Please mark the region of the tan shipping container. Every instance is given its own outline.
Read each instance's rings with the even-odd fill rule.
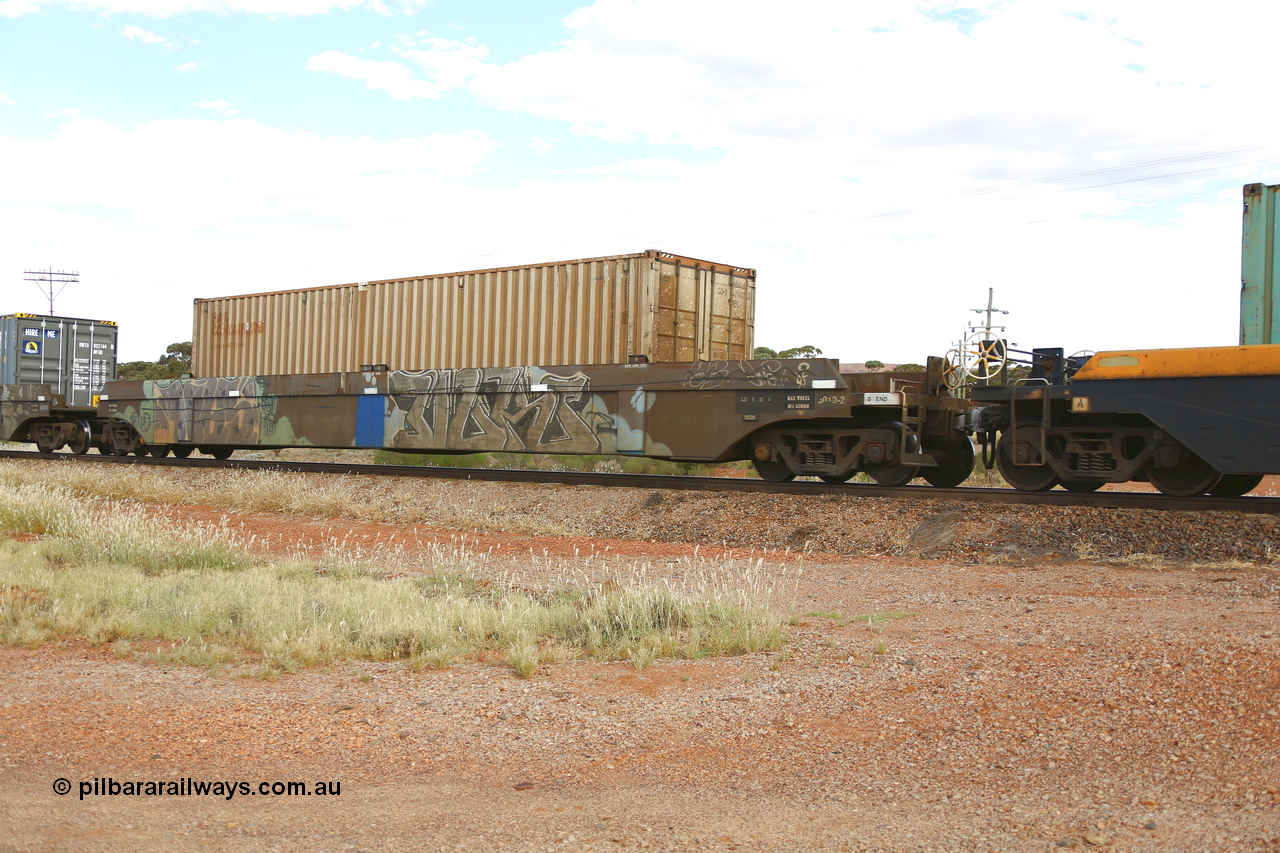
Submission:
[[[394,371],[442,368],[624,363],[637,354],[656,362],[750,358],[753,351],[755,271],[651,250],[642,253],[266,293],[194,300],[193,375],[197,377],[295,374],[359,371],[362,365],[384,364]]]

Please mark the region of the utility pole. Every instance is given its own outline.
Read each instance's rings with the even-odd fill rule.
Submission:
[[[985,326],[981,327],[971,327],[972,330],[982,328],[988,338],[995,327],[993,325],[992,320],[993,314],[1000,314],[1007,315],[1009,311],[994,308],[994,288],[989,288],[989,295],[987,309],[971,309],[972,313],[986,314],[986,319]],[[1004,331],[1004,327],[998,327],[1000,331]]]
[[[48,270],[28,270],[24,271],[27,281],[35,282],[49,302],[49,315],[54,315],[54,298],[60,294],[67,284],[78,283],[78,272],[68,272]]]
[[[985,314],[985,324],[969,324],[960,349],[961,365],[966,380],[974,380],[981,385],[987,385],[1005,370],[1007,358],[1007,343],[993,333],[1005,331],[1005,327],[993,325],[993,316],[997,314],[1008,315],[1008,310],[994,308],[994,288],[989,288],[987,308],[971,309],[972,313]]]

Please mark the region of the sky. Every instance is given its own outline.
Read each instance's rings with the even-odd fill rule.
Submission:
[[[1069,352],[1136,347],[1231,345],[1238,341],[1241,186],[1280,182],[1280,114],[1274,108],[1270,56],[1248,39],[1280,30],[1280,5],[1224,1],[1213,6],[1143,0],[938,2],[827,0],[522,0],[0,0],[0,312],[48,313],[48,302],[26,272],[45,268],[79,273],[55,300],[55,314],[117,321],[121,360],[156,359],[171,342],[191,339],[192,299],[656,250],[757,270],[756,343],[778,349],[810,344],[843,361],[921,362],[954,346],[993,292],[999,320],[1015,347],[1061,346]]]

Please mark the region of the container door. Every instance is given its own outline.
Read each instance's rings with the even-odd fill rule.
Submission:
[[[58,395],[68,393],[69,377],[64,373],[63,342],[61,323],[48,324],[45,318],[37,317],[17,318],[16,334],[18,363],[15,378],[17,383],[49,384]]]
[[[70,381],[67,388],[67,405],[75,407],[87,407],[92,405],[92,365],[94,358],[93,344],[94,328],[92,324],[84,324],[73,322],[66,322],[61,329],[62,340],[63,363],[70,366]]]
[[[118,328],[113,324],[94,324],[92,327],[89,370],[89,379],[90,397],[101,394],[106,382],[114,380],[116,375],[116,348]]]
[[[706,310],[706,325],[709,354],[705,358],[712,360],[733,360],[750,357],[745,351],[746,328],[742,319],[745,290],[740,279],[733,272],[708,271],[708,288],[710,298]]]
[[[117,329],[114,325],[89,321],[60,320],[61,363],[67,366],[66,372],[68,380],[65,390],[68,406],[91,407],[95,396],[101,393],[105,382],[113,380],[115,376],[115,349]]]
[[[689,362],[700,359],[700,340],[702,333],[700,328],[701,308],[705,298],[702,294],[701,271],[694,267],[682,265],[679,261],[662,259],[658,276],[656,308],[654,315],[654,347],[657,361]]]
[[[676,322],[676,360],[682,362],[698,360],[700,356],[700,311],[703,301],[701,282],[701,271],[694,268],[677,265]]]

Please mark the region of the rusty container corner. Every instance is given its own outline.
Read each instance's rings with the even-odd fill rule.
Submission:
[[[555,364],[620,364],[642,357],[653,363],[748,359],[754,350],[755,270],[650,250],[642,253],[195,300],[193,331],[193,377],[215,377],[355,372],[367,365],[386,365],[391,371]]]

